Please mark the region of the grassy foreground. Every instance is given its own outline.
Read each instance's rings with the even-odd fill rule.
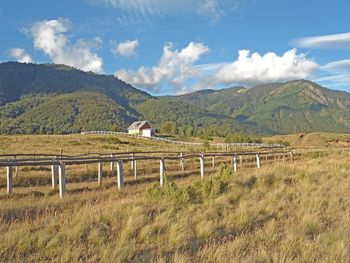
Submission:
[[[170,181],[161,189],[158,185],[142,184],[128,187],[119,192],[114,186],[80,193],[69,193],[63,200],[59,200],[56,195],[41,196],[36,193],[23,197],[17,194],[10,197],[3,195],[0,200],[0,260],[4,262],[40,262],[44,261],[57,262],[267,262],[350,262],[350,165],[348,152],[336,153],[318,155],[290,164],[263,167],[259,170],[245,170],[233,175],[228,167],[221,166],[217,173],[213,174],[202,180],[197,177],[192,177],[179,181]]]

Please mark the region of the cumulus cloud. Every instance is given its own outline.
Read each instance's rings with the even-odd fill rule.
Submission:
[[[21,63],[31,63],[33,61],[30,55],[27,54],[24,49],[20,48],[13,48],[9,50],[8,51],[8,55],[13,58],[17,61]]]
[[[201,56],[209,52],[209,48],[201,43],[190,42],[187,47],[180,50],[173,49],[173,43],[167,43],[163,48],[163,53],[158,65],[151,67],[142,67],[135,71],[131,70],[122,69],[116,72],[116,75],[123,80],[134,85],[143,87],[154,92],[162,92],[162,83],[179,93],[186,91],[187,88],[184,82],[196,76],[198,72],[194,66]]]
[[[138,47],[139,43],[140,42],[136,39],[137,40],[128,40],[124,42],[122,42],[118,44],[113,48],[112,49],[112,53],[114,53],[116,55],[127,57],[131,57],[136,56],[136,48]]]
[[[301,47],[310,48],[350,48],[350,31],[345,33],[316,36],[301,38],[294,41],[294,44]]]
[[[318,64],[307,58],[305,54],[297,54],[296,48],[286,52],[281,56],[277,55],[276,53],[270,52],[263,55],[256,53],[251,54],[249,50],[240,50],[238,58],[234,62],[223,65],[214,75],[210,80],[202,83],[203,85],[228,84],[232,84],[253,85],[272,82],[280,82],[298,79],[303,79],[308,77],[318,68]]]
[[[87,41],[82,39],[77,40],[74,44],[71,44],[65,34],[70,28],[69,20],[59,19],[57,20],[45,20],[34,23],[29,30],[33,38],[35,48],[41,50],[49,56],[55,64],[63,64],[81,69],[85,71],[90,71],[98,73],[102,71],[103,60],[92,50],[95,49],[101,44],[101,40],[97,38],[91,41]]]

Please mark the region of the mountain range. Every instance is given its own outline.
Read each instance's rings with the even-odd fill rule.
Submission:
[[[239,86],[220,90],[203,90],[187,94],[175,96],[153,96],[143,91],[139,90],[111,75],[100,75],[88,72],[84,72],[64,65],[46,64],[29,64],[13,62],[0,63],[0,133],[5,134],[38,133],[74,133],[83,130],[109,130],[116,127],[123,132],[134,120],[147,119],[157,128],[162,122],[170,120],[176,122],[178,127],[192,127],[196,129],[216,130],[216,133],[226,133],[240,131],[264,134],[282,134],[317,131],[349,133],[350,129],[350,93],[328,89],[310,81],[304,80],[299,80],[282,83],[276,83],[260,85],[249,88]]]

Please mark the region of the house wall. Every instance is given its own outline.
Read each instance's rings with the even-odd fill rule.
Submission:
[[[140,130],[138,129],[131,129],[133,130],[128,130],[128,134],[141,134]]]
[[[148,137],[152,137],[153,133],[153,129],[143,129],[142,132],[142,136]]]

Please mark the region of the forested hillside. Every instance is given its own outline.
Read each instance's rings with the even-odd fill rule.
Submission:
[[[309,81],[302,80],[261,85],[250,88],[240,87],[235,87],[219,90],[205,90],[178,96],[167,96],[155,97],[143,91],[137,89],[113,76],[88,73],[67,66],[47,64],[25,64],[13,62],[0,63],[0,133],[6,134],[23,133],[75,133],[84,130],[116,130],[125,131],[131,122],[141,119],[147,119],[157,128],[166,121],[173,121],[176,125],[178,131],[191,130],[191,134],[199,135],[204,134],[209,136],[216,135],[224,136],[234,132],[244,132],[264,134],[284,134],[305,131],[350,132],[350,93],[343,92],[327,89]]]

